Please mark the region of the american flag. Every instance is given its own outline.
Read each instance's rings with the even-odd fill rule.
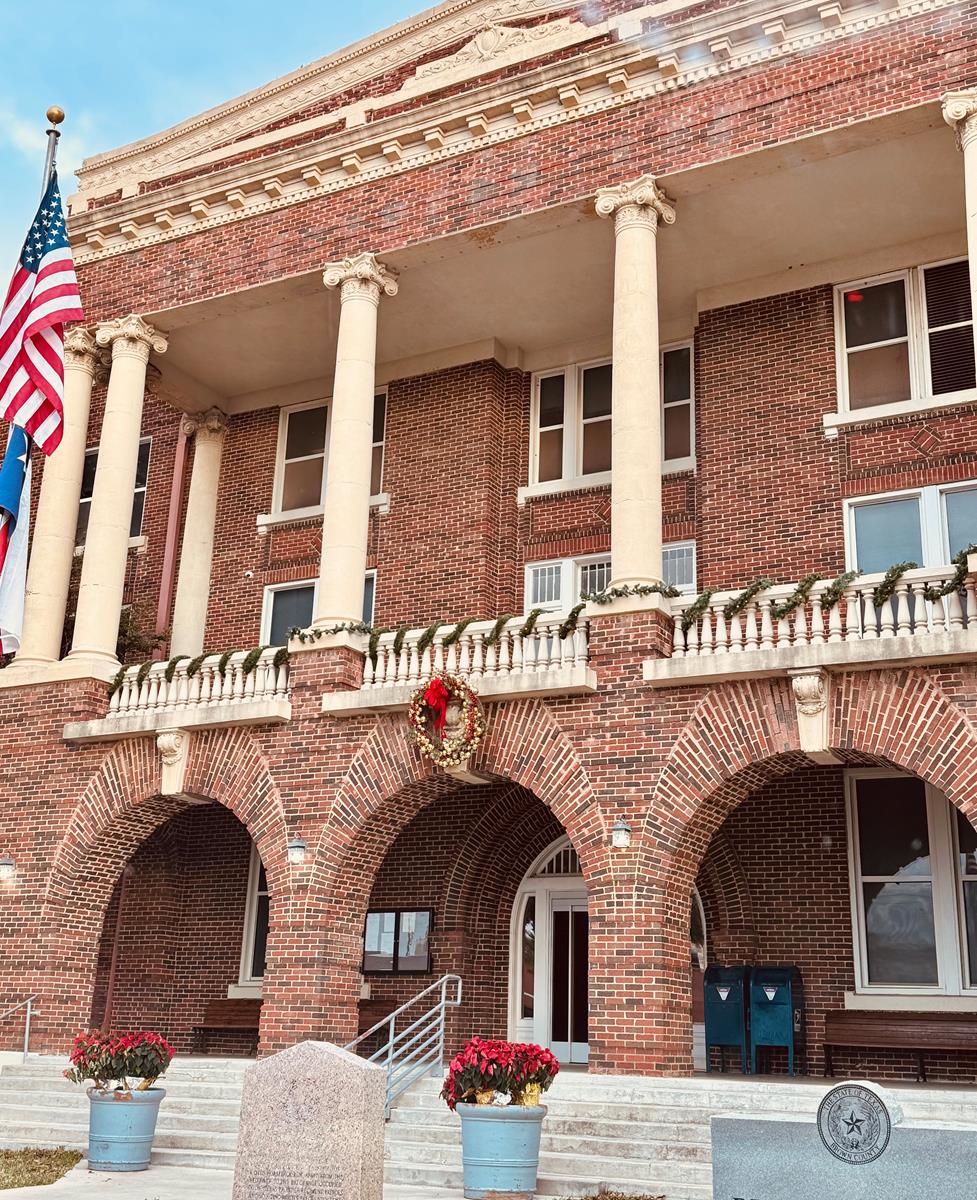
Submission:
[[[6,452],[0,465],[0,654],[15,653],[20,647],[23,619],[28,549],[28,527],[30,508],[30,485],[31,475],[30,444],[23,430],[15,426],[10,428]]]
[[[84,319],[62,207],[56,172],[52,173],[36,215],[29,230],[0,315],[0,415],[24,430],[47,456],[57,448],[62,438],[64,381],[64,323]]]

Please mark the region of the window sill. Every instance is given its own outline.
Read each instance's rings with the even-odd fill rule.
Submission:
[[[879,405],[852,411],[825,413],[822,418],[825,437],[836,438],[840,428],[884,419],[911,416],[919,413],[930,412],[961,405],[977,403],[977,390],[968,390],[915,400],[886,405]]]
[[[229,984],[227,988],[227,999],[261,999],[263,986],[261,982],[245,984]]]
[[[270,529],[310,519],[321,519],[323,515],[323,506],[319,505],[284,512],[256,515],[257,532],[261,535],[267,534]],[[390,493],[380,493],[370,497],[370,509],[376,508],[382,516],[390,512]]]
[[[133,550],[138,554],[144,554],[148,546],[148,539],[146,535],[128,538],[128,549]],[[84,555],[85,548],[84,544],[74,547],[73,556],[77,558]]]
[[[607,471],[579,477],[549,481],[520,486],[517,492],[517,503],[521,508],[528,500],[565,494],[572,492],[590,490],[609,486],[612,482],[612,471]],[[696,460],[694,456],[686,458],[666,461],[662,463],[662,475],[666,476],[696,470]]]
[[[865,993],[846,992],[844,998],[845,1010],[861,1011],[896,1012],[977,1012],[977,993],[970,995],[937,995],[894,993],[881,992]]]

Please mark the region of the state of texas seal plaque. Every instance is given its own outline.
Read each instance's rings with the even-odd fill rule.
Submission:
[[[851,1165],[865,1165],[878,1159],[888,1147],[893,1120],[883,1098],[869,1087],[856,1083],[844,1083],[828,1092],[819,1106],[817,1120],[819,1134],[826,1149],[836,1158]]]

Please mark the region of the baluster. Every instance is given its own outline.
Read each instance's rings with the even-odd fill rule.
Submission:
[[[211,697],[210,685],[212,672],[212,665],[205,659],[201,664],[196,676],[198,683],[198,688],[197,703],[202,706],[210,703]]]
[[[724,611],[724,606],[720,605],[716,607],[716,618],[714,642],[714,652],[718,654],[727,653],[728,635],[727,622]]]
[[[376,675],[376,667],[371,656],[367,653],[364,660],[363,688],[373,687]]]
[[[483,666],[484,644],[484,633],[480,631],[473,635],[472,640],[472,656],[471,677],[476,679],[482,677],[484,668]]]
[[[880,610],[881,617],[879,638],[891,638],[895,636],[895,616],[893,606],[893,600],[890,596],[890,599],[884,602]]]
[[[965,581],[966,611],[966,624],[970,629],[977,618],[977,579],[972,576]]]
[[[589,660],[589,627],[581,621],[573,635],[574,641],[574,660],[576,664],[585,665]]]
[[[537,664],[539,652],[539,646],[535,631],[523,640],[523,672],[527,674],[533,674],[537,669]]]
[[[761,613],[760,630],[760,649],[774,649],[774,633],[771,611],[772,599],[764,594],[757,603]]]
[[[673,618],[673,634],[672,657],[679,658],[685,657],[686,652],[685,647],[685,637],[682,628],[682,616],[681,612],[676,612]]]
[[[465,677],[470,671],[472,666],[473,634],[466,632],[461,635],[459,647],[458,660],[458,673]]]
[[[699,657],[699,634],[697,621],[692,621],[686,632],[687,638],[687,657]]]
[[[483,670],[484,677],[489,678],[496,676],[497,648],[497,640],[490,643],[486,642],[484,645],[485,656]]]
[[[856,587],[850,586],[844,590],[839,606],[844,602],[844,610],[841,627],[843,641],[856,641],[861,639],[860,618],[860,593]]]
[[[282,662],[277,669],[275,687],[276,697],[285,697],[288,693],[288,684],[289,664],[286,662]]]
[[[503,631],[498,641],[498,656],[497,675],[504,676],[509,674],[511,657],[510,652],[510,644],[512,635],[507,627]]]
[[[905,636],[912,633],[912,613],[909,599],[910,593],[910,585],[902,581],[897,584],[896,591],[896,632],[898,636]]]
[[[810,643],[819,645],[824,644],[826,639],[824,612],[821,606],[819,595],[814,595],[811,601],[811,630]]]
[[[407,683],[416,683],[420,677],[420,658],[416,640],[411,640],[409,646],[409,652],[407,666]]]
[[[732,653],[739,653],[743,651],[744,631],[744,619],[742,613],[737,613],[730,619],[729,626],[729,651]]]
[[[938,633],[942,633],[946,631],[946,613],[944,605],[945,598],[937,597],[932,603],[931,611],[932,619],[932,630],[934,634]]]
[[[702,615],[702,619],[699,637],[699,653],[700,657],[712,656],[713,650],[713,642],[712,605],[706,607]]]
[[[201,674],[199,668],[193,676],[187,675],[187,705],[193,707],[199,706],[200,700]]]
[[[807,618],[806,603],[802,602],[794,611],[794,621],[793,644],[798,645],[807,645],[810,639],[809,638]]]
[[[458,638],[445,648],[445,669],[448,673],[455,674],[457,669],[458,649]]]
[[[437,634],[434,641],[433,656],[433,668],[435,673],[443,673],[445,670],[445,654],[442,636]]]
[[[183,663],[177,669],[176,679],[178,684],[176,698],[176,706],[183,708],[188,707],[190,703],[190,695],[192,682],[188,676],[186,670],[187,664]]]
[[[744,651],[751,651],[759,648],[759,637],[757,621],[757,606],[754,600],[747,607],[745,620]]]
[[[553,625],[551,632],[552,643],[556,655],[558,655],[558,664],[561,669],[574,667],[576,658],[576,646],[575,639],[572,634],[564,638],[559,637],[559,625]]]
[[[160,707],[159,695],[160,697],[160,675],[155,669],[151,669],[147,677],[147,681],[149,685],[147,697],[147,709],[152,712]]]
[[[233,683],[232,702],[238,703],[242,700],[245,689],[245,677],[243,672],[242,661],[243,656],[240,657],[236,656],[236,661],[233,659]]]
[[[953,590],[947,597],[949,613],[949,628],[952,633],[963,628],[964,621],[960,595],[959,591]]]
[[[243,662],[242,663],[242,699],[247,700],[252,700],[256,693],[256,669],[253,669],[245,675],[244,671]]]
[[[513,634],[511,652],[511,673],[515,675],[521,673],[524,668],[524,639],[516,633]]]
[[[420,678],[428,678],[432,673],[432,653],[430,643],[424,649],[420,659]]]

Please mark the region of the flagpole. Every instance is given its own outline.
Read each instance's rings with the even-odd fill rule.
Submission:
[[[57,142],[60,137],[60,132],[56,127],[64,121],[65,115],[64,110],[57,106],[51,106],[47,111],[46,115],[50,125],[46,132],[47,136],[47,148],[41,196],[45,194],[55,167]]]

